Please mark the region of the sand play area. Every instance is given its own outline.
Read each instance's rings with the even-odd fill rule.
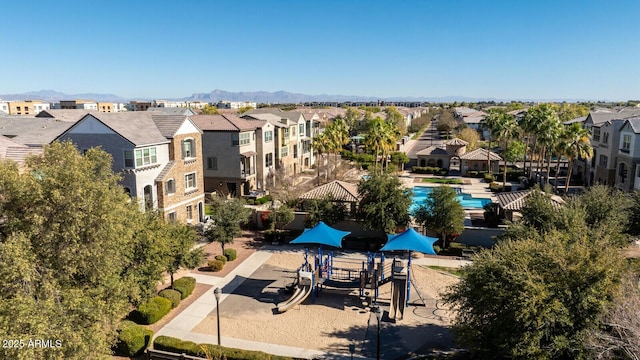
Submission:
[[[221,332],[223,336],[241,339],[344,354],[352,353],[359,357],[375,357],[377,322],[376,318],[370,311],[367,297],[361,298],[357,289],[346,289],[324,288],[312,302],[310,296],[300,305],[279,315],[275,310],[276,305],[292,296],[284,291],[285,286],[293,281],[296,275],[295,270],[302,264],[304,257],[300,251],[277,251],[226,298],[220,303]],[[419,293],[412,289],[411,306],[406,309],[402,320],[394,322],[384,315],[381,324],[381,351],[384,358],[396,358],[418,350],[438,348],[445,349],[451,346],[451,336],[447,328],[451,315],[438,300],[438,292],[457,281],[456,277],[430,269],[413,265],[412,270]],[[215,309],[191,331],[211,335],[217,334],[216,314]],[[378,302],[385,311],[390,301],[391,283],[380,286]],[[344,260],[344,265],[349,261],[357,267],[358,260],[351,253],[350,260]],[[336,263],[341,262],[338,254]]]

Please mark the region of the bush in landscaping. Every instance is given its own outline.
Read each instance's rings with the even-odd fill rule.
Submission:
[[[176,308],[179,304],[182,296],[180,292],[176,290],[172,289],[165,289],[161,291],[160,291],[158,295],[165,298],[170,300],[172,303],[172,308]]]
[[[170,311],[172,307],[172,301],[164,297],[156,296],[151,299],[147,302],[140,305],[137,309],[133,311],[132,315],[132,319],[138,323],[147,325],[152,324],[158,321]]]
[[[271,198],[268,194],[267,196],[261,197],[256,199],[255,202],[257,204],[264,204],[272,200],[271,199]]]
[[[502,184],[501,184],[497,182],[493,182],[491,183],[490,183],[489,187],[492,192],[501,192],[503,189]]]
[[[135,356],[141,353],[149,346],[154,334],[152,330],[128,320],[124,320],[120,325],[118,332],[118,338],[115,350],[115,355],[130,357]]]
[[[215,261],[216,260],[222,261],[225,265],[227,261],[227,257],[223,255],[216,255],[215,257]]]
[[[214,272],[217,272],[222,270],[225,264],[225,263],[219,260],[214,260],[216,259],[208,261],[208,265],[209,269]]]
[[[199,344],[189,341],[184,341],[176,338],[165,336],[159,336],[153,341],[154,349],[164,351],[180,354],[184,354],[194,356],[204,356],[208,354],[214,358],[224,358],[228,360],[291,360],[293,358],[273,355],[259,351],[253,351],[228,348],[210,344]]]
[[[181,298],[184,299],[190,295],[195,288],[196,280],[192,277],[183,277],[174,281],[173,288],[181,293]]]
[[[484,180],[486,183],[490,183],[494,182],[494,178],[493,174],[489,173],[485,173],[484,176]]]
[[[237,257],[237,253],[235,249],[225,249],[224,254],[226,257],[228,261],[234,261]]]
[[[430,174],[445,175],[447,174],[447,170],[439,167],[428,167],[430,166],[424,167],[423,167],[416,166],[412,167],[412,172],[422,174]]]
[[[248,199],[247,202],[248,205],[255,205],[255,201],[257,200],[252,199]]]

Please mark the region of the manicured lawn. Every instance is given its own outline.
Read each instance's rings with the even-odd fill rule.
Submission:
[[[429,268],[435,270],[444,272],[449,273],[456,276],[460,276],[462,275],[462,271],[461,270],[457,268],[453,268],[437,266],[426,266]]]
[[[450,184],[455,184],[462,185],[464,181],[457,179],[436,178],[423,178],[421,182],[426,183]]]

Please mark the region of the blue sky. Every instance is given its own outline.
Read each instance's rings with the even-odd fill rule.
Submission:
[[[309,94],[359,95],[381,97],[457,96],[506,99],[560,99],[622,100],[640,99],[640,30],[637,24],[640,1],[559,0],[501,1],[390,0],[208,1],[63,1],[4,1],[0,29],[0,93],[18,93],[43,89],[53,89],[67,93],[111,93],[130,98],[174,98],[219,89],[230,91],[285,91]]]

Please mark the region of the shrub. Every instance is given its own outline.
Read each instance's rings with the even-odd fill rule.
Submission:
[[[208,354],[214,358],[223,358],[229,360],[292,360],[292,358],[272,355],[264,352],[245,350],[230,348],[209,344],[199,344],[189,341],[184,341],[176,338],[165,336],[159,336],[153,341],[154,349],[164,351],[195,356],[204,356]]]
[[[223,255],[216,255],[215,257],[215,261],[216,260],[222,261],[225,265],[227,261],[227,257]]]
[[[267,196],[261,197],[256,199],[255,202],[257,204],[264,204],[268,202],[269,201],[271,201],[271,198],[268,194]]]
[[[493,174],[489,173],[485,173],[484,176],[484,181],[487,183],[492,183],[494,181],[494,177]]]
[[[179,354],[183,353],[187,355],[196,356],[200,356],[204,355],[203,351],[200,348],[195,342],[188,341],[184,341],[176,338],[165,336],[157,336],[153,343],[154,349],[158,350],[171,352]]]
[[[248,199],[247,202],[248,205],[255,205],[255,201],[257,200],[252,199]]]
[[[222,270],[225,264],[225,263],[220,260],[213,259],[215,260],[211,260],[208,262],[208,266],[211,271],[217,272]]]
[[[164,298],[169,299],[172,303],[172,308],[176,308],[179,304],[181,300],[181,294],[179,291],[172,289],[165,289],[161,291],[160,291],[158,295]]]
[[[237,253],[235,249],[225,249],[224,254],[226,257],[228,261],[234,261],[237,257]]]
[[[140,305],[137,310],[134,311],[132,315],[133,320],[141,324],[152,324],[158,321],[170,311],[172,307],[172,301],[164,297],[156,296],[151,299],[147,302]]]
[[[192,293],[195,288],[196,281],[195,278],[191,277],[183,277],[174,281],[173,288],[181,293],[183,300],[187,297]]]
[[[154,334],[152,330],[128,320],[125,320],[120,324],[118,332],[118,338],[115,350],[116,355],[131,357],[135,356],[141,353],[149,346]]]
[[[412,172],[416,173],[425,174],[431,174],[446,175],[447,171],[448,170],[437,167],[432,167],[426,166],[428,167],[421,167],[415,166],[413,167],[412,168]]]
[[[503,188],[501,184],[497,182],[494,182],[490,183],[489,187],[492,192],[498,192],[502,191],[502,187]]]

